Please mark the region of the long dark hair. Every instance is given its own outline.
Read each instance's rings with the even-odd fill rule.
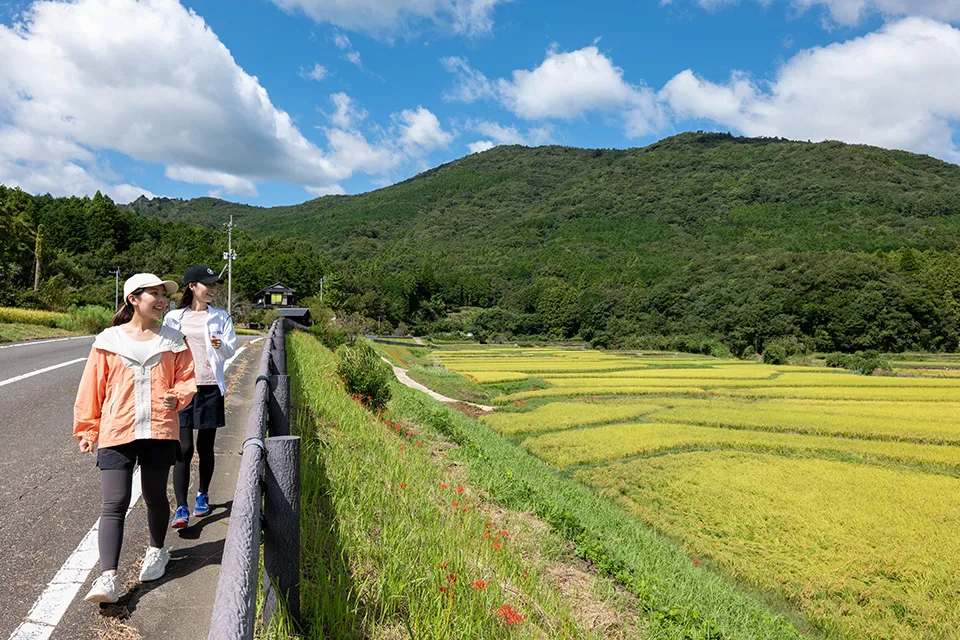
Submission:
[[[125,296],[123,303],[113,316],[110,327],[113,327],[125,324],[131,321],[134,315],[134,310],[132,305],[129,301],[129,296]],[[138,288],[129,294],[138,297],[144,292],[145,288]]]
[[[180,301],[179,308],[188,308],[192,305],[194,298],[194,292],[190,285],[191,283],[184,286],[183,292]]]

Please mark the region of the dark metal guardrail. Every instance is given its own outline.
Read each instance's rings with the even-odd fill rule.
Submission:
[[[290,435],[290,390],[286,367],[285,333],[301,326],[289,320],[279,318],[271,327],[263,349],[244,441],[241,452],[241,461],[224,549],[208,640],[249,640],[254,637],[261,540],[263,545],[264,566],[263,587],[265,594],[263,616],[265,625],[276,615],[278,599],[282,599],[294,620],[299,621],[300,529],[300,438]]]

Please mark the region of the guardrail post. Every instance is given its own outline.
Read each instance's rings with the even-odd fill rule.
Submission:
[[[268,339],[271,343],[270,352],[274,367],[274,372],[279,375],[286,374],[285,330],[285,322],[281,319],[273,327],[274,330]]]
[[[270,375],[269,380],[270,389],[269,408],[269,435],[274,436],[290,436],[290,396],[289,375]]]
[[[278,597],[283,599],[293,620],[299,621],[300,605],[299,583],[300,571],[300,438],[296,436],[279,436],[266,438],[266,466],[264,496],[264,561],[265,575],[264,624],[268,625],[276,610]]]

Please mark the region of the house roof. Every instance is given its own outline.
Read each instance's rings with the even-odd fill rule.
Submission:
[[[295,293],[295,290],[286,286],[278,282],[266,288],[259,290],[256,295],[263,293]]]
[[[305,308],[295,307],[289,307],[285,308],[281,308],[275,309],[281,317],[303,317],[309,315],[309,309]]]

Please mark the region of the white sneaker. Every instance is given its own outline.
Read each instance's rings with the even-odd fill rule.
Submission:
[[[83,600],[93,603],[114,603],[118,601],[119,597],[120,579],[118,574],[108,574],[104,573],[95,580],[90,590]]]
[[[165,570],[170,558],[169,553],[166,547],[160,548],[149,547],[142,562],[139,578],[141,582],[156,580],[160,578],[165,574]]]

